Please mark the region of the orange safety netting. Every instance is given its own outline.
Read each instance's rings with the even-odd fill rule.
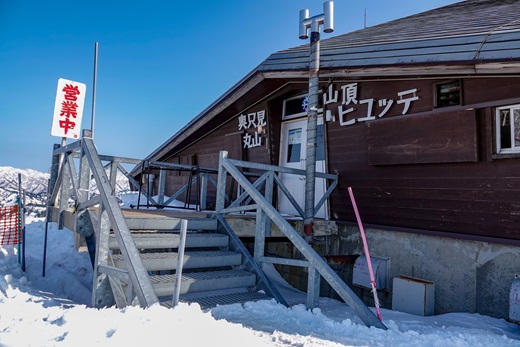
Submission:
[[[19,208],[18,205],[1,207],[0,208],[0,245],[12,245],[20,243],[21,233],[21,218]]]

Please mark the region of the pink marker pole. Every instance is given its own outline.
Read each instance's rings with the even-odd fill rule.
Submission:
[[[348,187],[348,190],[350,197],[355,213],[357,221],[360,231],[364,247],[364,251],[366,256],[369,272],[372,289],[372,293],[373,293],[377,317],[382,322],[382,315],[381,317],[379,298],[378,300],[376,284],[371,261],[367,242],[365,232],[363,227],[354,196],[353,192],[351,187]]]

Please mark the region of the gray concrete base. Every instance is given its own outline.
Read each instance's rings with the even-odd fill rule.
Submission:
[[[520,274],[520,247],[477,241],[472,241],[443,237],[374,229],[366,229],[366,234],[371,255],[390,258],[390,290],[380,292],[379,298],[383,307],[391,310],[392,278],[399,276],[409,276],[435,282],[435,314],[458,312],[477,313],[505,319],[509,318],[509,294],[515,274]],[[320,237],[321,241],[313,247],[322,255],[364,255],[362,240],[358,228],[339,224],[337,234]],[[369,291],[352,285],[352,264],[332,264],[334,269],[367,305],[373,305],[373,300]],[[306,290],[306,274],[305,269],[290,267],[280,267],[281,274],[299,289]],[[297,256],[289,243],[270,243],[266,250],[272,255],[291,257]],[[330,289],[322,286],[322,295],[334,296]]]
[[[439,314],[451,312],[465,312],[482,314],[500,318],[508,318],[509,312],[509,294],[514,276],[520,273],[520,265],[518,261],[520,254],[520,248],[512,246],[484,242],[463,240],[443,237],[370,229],[366,231],[371,254],[391,258],[390,278],[403,275],[425,279],[435,283],[435,314]],[[362,254],[362,245],[357,228],[342,226],[340,230],[339,240],[340,252],[355,252]]]

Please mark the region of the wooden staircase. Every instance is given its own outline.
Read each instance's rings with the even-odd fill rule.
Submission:
[[[182,281],[180,287],[180,302],[197,302],[204,308],[225,304],[259,300],[273,298],[258,288],[259,279],[255,272],[245,266],[248,256],[239,251],[230,249],[230,236],[218,232],[218,219],[210,218],[203,214],[189,213],[178,214],[153,212],[147,213],[125,213],[125,218],[136,246],[139,250],[143,264],[148,272],[154,291],[162,305],[170,307],[175,286],[178,262],[180,239],[180,224],[182,218],[188,219],[188,231],[186,236],[185,251],[182,267]],[[125,271],[126,267],[123,257],[120,253],[115,237],[112,233],[109,238],[109,248],[112,254],[112,260],[115,267]]]

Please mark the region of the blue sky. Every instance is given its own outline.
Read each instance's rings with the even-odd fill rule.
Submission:
[[[90,128],[91,116],[94,43],[99,42],[97,93],[96,97],[95,142],[99,153],[142,159],[165,141],[196,115],[274,52],[309,42],[298,39],[298,17],[300,8],[309,8],[311,16],[323,13],[322,0],[305,0],[149,1],[48,1],[0,0],[0,166],[11,166],[49,172],[52,145],[62,140],[50,134],[58,77],[85,83],[87,88],[82,128]],[[323,34],[322,39],[363,28],[365,8],[367,12],[367,27],[456,2],[458,0],[393,0],[389,1],[375,0],[356,1],[335,0],[335,30],[333,34]]]

